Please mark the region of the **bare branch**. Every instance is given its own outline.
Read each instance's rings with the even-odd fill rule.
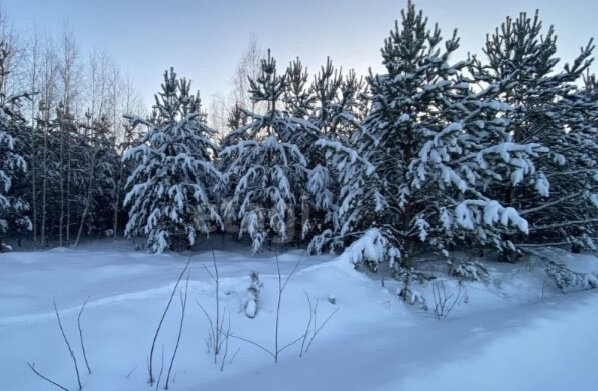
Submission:
[[[304,333],[299,357],[302,357],[304,350],[305,343],[309,332],[312,320],[312,306],[311,301],[308,294],[304,289],[303,291],[307,299],[309,310],[309,315],[308,322],[306,326],[305,333]]]
[[[186,305],[187,301],[188,285],[189,279],[189,273],[188,271],[185,286],[184,295],[180,292],[181,308],[181,315],[178,333],[176,342],[175,347],[173,352],[168,370],[164,389],[168,391],[168,386],[171,372],[180,341],[185,314]]]
[[[203,306],[199,303],[197,299],[195,299],[195,300],[197,304],[201,309],[208,320],[210,324],[210,330],[212,334],[214,329],[212,318],[211,320],[211,318]],[[208,347],[209,349],[209,346]]]
[[[137,366],[136,366],[127,374],[126,378],[129,378],[132,374],[137,368]]]
[[[158,378],[155,389],[156,391],[158,390],[162,375],[164,367],[164,347],[162,344],[161,359],[161,366]]]
[[[274,359],[276,364],[278,360],[278,354],[279,352],[278,345],[279,319],[280,309],[282,297],[282,293],[285,287],[281,283],[281,276],[279,264],[279,260],[277,255],[275,252],[275,257],[277,270],[278,282],[278,295],[276,312],[275,325],[275,338]],[[285,284],[286,287],[286,281]]]
[[[462,284],[460,281],[458,284],[458,290],[457,295],[453,294],[447,294],[445,285],[443,280],[438,281],[433,284],[433,292],[435,303],[435,314],[438,319],[443,319],[447,318],[461,298],[462,292]]]
[[[225,335],[225,345],[224,356],[223,356],[220,370],[223,371],[227,356],[228,352],[229,342],[229,338],[231,326],[230,318],[230,314],[229,312],[228,321],[228,325],[227,332]]]
[[[215,362],[217,362],[217,355],[220,354],[221,346],[222,322],[220,322],[220,309],[219,286],[219,272],[214,251],[212,243],[210,243],[211,247],[211,251],[212,257],[215,273],[215,277],[214,279],[216,287],[216,324],[217,328],[216,331],[214,344]]]
[[[544,203],[538,206],[519,211],[518,213],[521,217],[527,214],[537,212],[541,210],[558,204],[573,198],[580,196],[583,192],[579,191],[578,192],[572,193],[558,199]]]
[[[328,317],[317,329],[314,329],[314,332],[305,350],[306,353],[318,334],[329,321],[338,311],[340,309],[336,308]]]
[[[223,330],[224,316],[221,316],[220,306],[219,285],[219,271],[213,247],[211,245],[211,251],[214,270],[213,274],[204,264],[203,267],[215,283],[216,317],[214,322],[205,308],[195,299],[196,302],[201,309],[208,320],[210,325],[208,338],[205,340],[208,347],[208,354],[212,348],[213,352],[214,363],[217,364],[219,355],[221,351],[223,343]]]
[[[276,357],[274,353],[267,349],[263,346],[255,342],[245,338],[237,336],[233,334],[229,334],[229,338],[230,337],[249,343],[257,347],[267,353],[274,358]]]
[[[148,384],[153,385],[154,381],[152,367],[153,369],[153,355],[157,338],[162,325],[164,320],[172,301],[175,294],[178,286],[190,263],[191,257],[189,257],[186,264],[178,278],[176,282],[168,302],[164,310],[161,318],[158,324],[152,343],[150,351],[148,369],[149,375]]]
[[[578,220],[566,221],[558,223],[551,224],[539,226],[533,226],[529,228],[530,232],[548,229],[552,229],[572,225],[579,225],[598,222],[598,218],[594,218],[592,219]]]
[[[73,361],[76,373],[79,389],[80,391],[82,388],[81,382],[80,380],[80,376],[77,363],[76,358],[66,335],[62,326],[60,318],[55,301],[53,303],[58,322],[59,327],[70,354]]]
[[[232,364],[232,363],[239,352],[240,351],[240,347],[238,348],[237,349],[233,355],[230,361],[229,360],[229,365]]]
[[[303,255],[297,260],[293,268],[287,277],[282,287],[282,290],[284,290],[287,284],[290,279],[295,273],[302,259]],[[277,264],[278,262],[278,257],[277,259]]]
[[[208,266],[202,265],[204,269],[210,276],[215,282],[216,279],[214,275],[213,275],[207,267]]]
[[[29,367],[36,375],[50,383],[59,388],[65,391],[69,391],[68,389],[55,382],[50,379],[46,377],[40,373],[35,369],[35,363],[32,364],[27,362],[28,363],[26,363]]]
[[[302,340],[303,336],[302,334],[301,336],[294,340],[289,343],[278,350],[278,354],[279,353],[291,346],[292,346]]]
[[[89,296],[88,296],[82,306],[79,313],[77,321],[78,325],[80,340],[80,342],[84,358],[85,363],[89,374],[91,374],[91,370],[88,361],[86,353],[86,350],[84,346],[82,329],[81,326],[81,321],[80,323],[82,313],[89,299]]]

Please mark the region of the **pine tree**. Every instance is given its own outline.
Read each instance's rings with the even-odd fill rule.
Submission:
[[[328,58],[326,65],[321,67],[321,71],[317,74],[311,87],[315,96],[315,106],[310,119],[317,128],[330,139],[347,141],[354,128],[363,120],[368,109],[366,101],[361,97],[365,90],[363,78],[357,76],[354,70],[350,70],[347,75],[343,75],[342,69],[335,69],[330,58]]]
[[[123,157],[124,162],[135,162],[136,166],[126,182],[127,192],[123,204],[129,207],[129,219],[125,232],[126,236],[142,235],[147,237],[147,247],[154,252],[161,252],[167,248],[174,249],[175,241],[179,239],[189,246],[196,243],[198,233],[209,234],[213,222],[221,226],[222,222],[213,201],[212,189],[220,179],[220,174],[211,161],[217,152],[216,147],[209,138],[214,132],[205,124],[205,115],[201,111],[201,101],[198,95],[190,95],[190,83],[184,79],[178,79],[172,68],[165,73],[161,92],[156,95],[156,117],[151,121],[132,116],[128,116],[132,123],[145,125],[147,131],[139,145],[128,150]]]
[[[317,139],[310,140],[302,146],[308,153],[311,172],[308,182],[308,190],[312,196],[313,222],[311,227],[304,227],[304,231],[312,227],[316,232],[330,232],[338,221],[338,195],[340,191],[340,186],[337,180],[338,172],[331,159],[332,154],[327,154],[324,149],[313,148],[314,143],[323,143],[338,142],[347,144],[350,137],[356,129],[360,128],[364,113],[367,111],[367,105],[360,95],[364,92],[363,78],[358,78],[353,70],[349,71],[348,75],[344,76],[342,71],[335,68],[329,57],[326,63],[315,77],[311,89],[315,95],[314,108],[310,117],[310,122],[319,130]]]
[[[330,174],[326,167],[324,155],[322,150],[314,147],[315,143],[322,137],[322,129],[314,125],[313,121],[315,106],[317,102],[313,87],[308,85],[308,74],[298,57],[287,66],[286,77],[288,81],[283,98],[285,113],[290,120],[296,121],[301,125],[286,134],[282,135],[283,140],[294,144],[305,158],[308,169],[307,185],[297,189],[301,194],[294,194],[295,199],[301,199],[301,219],[296,220],[295,229],[301,233],[301,238],[306,239],[315,231],[322,229],[322,224],[332,207],[333,197],[330,187]]]
[[[472,73],[477,82],[488,85],[499,83],[509,84],[505,91],[498,91],[488,99],[500,100],[513,108],[507,115],[509,122],[508,131],[513,134],[514,141],[524,143],[540,143],[550,151],[536,161],[537,174],[533,182],[497,186],[493,190],[500,201],[517,209],[529,222],[530,239],[535,242],[570,243],[575,247],[594,247],[593,239],[597,227],[597,196],[598,184],[596,174],[596,125],[589,118],[596,109],[596,102],[591,96],[577,90],[576,84],[591,63],[592,41],[582,48],[580,55],[560,71],[556,69],[560,59],[556,58],[557,38],[552,25],[544,33],[537,10],[533,18],[522,12],[515,20],[508,18],[494,34],[488,37],[484,50],[487,60],[487,65],[475,60],[472,67]],[[519,175],[516,168],[510,175]]]
[[[247,117],[246,115],[238,104],[235,104],[232,109],[227,120],[227,126],[229,130],[234,130],[247,124]]]
[[[268,52],[267,58],[262,60],[260,75],[255,80],[250,79],[250,92],[252,101],[267,105],[266,113],[262,115],[251,112],[246,112],[249,122],[235,130],[228,137],[229,145],[222,150],[220,157],[230,162],[224,177],[226,183],[234,183],[233,195],[226,205],[225,215],[240,222],[240,236],[247,232],[251,240],[253,252],[259,252],[268,239],[289,240],[295,238],[292,230],[293,218],[301,201],[297,195],[302,194],[308,172],[306,159],[295,144],[287,142],[309,125],[306,121],[290,116],[282,111],[281,100],[287,90],[289,81],[287,74],[277,75],[276,62]]]
[[[308,76],[307,69],[304,68],[299,58],[297,58],[290,63],[286,71],[286,77],[288,84],[284,92],[283,99],[286,114],[290,117],[304,120],[308,119],[313,109],[314,97],[307,85]]]
[[[225,137],[223,137],[220,143],[220,150],[225,148],[238,142],[239,140],[248,138],[246,134],[236,134],[235,131],[240,128],[244,128],[247,124],[248,118],[246,113],[239,104],[235,104],[230,111],[227,121],[227,128],[228,132]],[[220,157],[218,160],[217,165],[220,172],[225,172],[233,159],[232,157]],[[235,184],[230,182],[225,183],[220,181],[220,194],[225,195],[231,194],[231,185],[233,189]]]
[[[358,243],[359,259],[375,263],[385,259],[395,260],[400,254],[403,264],[408,264],[410,258],[422,244],[435,247],[446,253],[447,246],[458,242],[489,244],[500,249],[513,247],[512,243],[502,240],[501,232],[507,230],[527,231],[526,221],[512,208],[503,206],[485,190],[493,183],[509,180],[516,184],[534,173],[533,158],[543,151],[538,144],[516,144],[506,129],[506,121],[502,116],[508,107],[482,98],[503,86],[495,85],[474,93],[463,72],[468,63],[462,61],[452,65],[447,61],[460,45],[456,32],[442,45],[441,29],[428,30],[426,18],[409,2],[407,9],[402,11],[402,24],[396,23],[381,51],[386,74],[368,76],[369,91],[368,98],[372,103],[372,111],[350,136],[349,143],[321,141],[339,170],[340,200],[337,229],[315,239],[319,245],[332,238],[332,245],[344,246],[347,241]],[[519,176],[506,177],[509,170],[518,170]],[[370,251],[373,247],[384,251]]]
[[[126,212],[123,207],[124,195],[124,186],[135,165],[133,161],[123,162],[121,158],[125,151],[141,144],[141,136],[135,127],[129,121],[123,125],[123,139],[118,143],[114,152],[117,158],[115,162],[114,180],[115,184],[114,195],[112,209],[112,235],[116,238],[120,229],[123,228],[122,222],[126,222]]]

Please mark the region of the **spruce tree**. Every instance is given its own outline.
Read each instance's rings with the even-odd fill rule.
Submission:
[[[153,252],[161,252],[168,248],[173,249],[177,240],[189,246],[196,244],[198,233],[209,234],[213,223],[221,226],[222,222],[213,201],[212,191],[220,179],[220,174],[211,161],[217,152],[216,147],[209,138],[215,132],[206,125],[205,115],[201,110],[201,101],[198,95],[190,95],[190,82],[184,79],[178,79],[172,68],[165,73],[161,92],[154,97],[156,101],[154,118],[149,120],[128,116],[132,123],[144,125],[147,130],[140,144],[128,150],[123,157],[124,162],[134,162],[136,165],[126,183],[127,193],[124,200],[124,205],[129,207],[129,220],[124,233],[128,236],[141,235],[147,237],[147,246]]]

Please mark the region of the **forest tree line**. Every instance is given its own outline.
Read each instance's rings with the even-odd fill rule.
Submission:
[[[142,112],[142,106],[131,79],[127,77],[105,50],[93,50],[88,57],[83,55],[77,44],[73,30],[66,23],[58,36],[53,36],[34,27],[27,37],[18,36],[8,17],[4,13],[0,18],[0,100],[2,111],[1,143],[3,188],[0,195],[3,205],[0,214],[1,233],[19,241],[25,236],[44,248],[50,242],[63,246],[75,245],[82,236],[104,234],[108,230],[115,232],[124,214],[118,205],[122,190],[122,167],[119,157],[133,139],[122,113]]]
[[[115,236],[122,226],[125,236],[146,238],[147,248],[155,252],[193,245],[207,236],[226,231],[248,240],[255,253],[277,241],[306,245],[311,253],[349,248],[356,261],[366,261],[372,265],[384,260],[406,265],[418,251],[436,250],[445,254],[456,248],[494,249],[510,259],[528,245],[569,245],[573,250],[594,249],[598,224],[597,166],[598,84],[591,72],[593,41],[581,47],[580,54],[565,65],[558,60],[555,28],[543,26],[538,14],[508,18],[488,37],[480,55],[454,59],[460,41],[457,30],[446,36],[409,2],[380,49],[385,72],[364,76],[336,67],[330,59],[312,78],[298,58],[282,68],[269,52],[262,54],[254,44],[244,55],[230,99],[212,103],[210,117],[188,81],[168,69],[150,115],[138,115],[135,92],[116,87],[100,58],[85,71],[92,74],[81,84],[67,32],[47,56],[42,43],[30,84],[19,94],[6,94],[10,69],[10,45],[3,37],[1,58],[2,106],[0,146],[5,157],[0,168],[0,215],[5,234],[30,233],[35,241],[57,240],[60,245],[76,245],[80,238],[110,231]]]

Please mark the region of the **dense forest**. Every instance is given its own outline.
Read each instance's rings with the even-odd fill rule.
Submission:
[[[150,114],[145,114],[134,87],[106,52],[96,51],[85,62],[68,27],[58,39],[35,33],[23,40],[13,34],[5,17],[0,28],[0,239],[5,248],[26,239],[38,246],[76,246],[84,237],[121,236],[141,238],[152,253],[194,246],[210,235],[228,234],[247,243],[255,253],[282,243],[306,247],[312,253],[350,248],[353,257],[374,267],[383,260],[402,267],[423,250],[446,254],[456,249],[492,250],[511,260],[529,246],[548,244],[570,246],[571,250],[595,249],[598,224],[598,81],[589,71],[594,47],[592,40],[582,47],[578,56],[564,63],[558,59],[556,29],[542,25],[539,13],[508,18],[490,34],[479,54],[455,59],[459,43],[458,31],[445,34],[410,3],[384,41],[380,52],[384,73],[361,76],[338,67],[330,60],[312,77],[298,58],[281,67],[269,50],[264,53],[253,40],[240,61],[230,98],[212,103],[209,113],[188,80],[167,69]]]

